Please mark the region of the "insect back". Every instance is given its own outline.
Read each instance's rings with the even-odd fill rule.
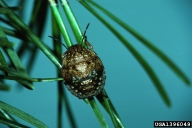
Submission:
[[[86,37],[85,34],[89,24],[88,24],[84,33],[83,39],[81,40],[85,39],[85,44],[90,47],[88,48],[83,47],[81,44],[76,44],[68,48],[66,52],[62,54],[62,74],[64,79],[64,83],[69,91],[74,95],[79,98],[82,99],[92,97],[98,95],[103,89],[105,84],[106,76],[104,68],[102,62],[98,56],[93,50],[92,45],[88,42]]]
[[[81,44],[77,44],[68,48],[66,52],[62,55],[63,62],[62,63],[62,74],[64,79],[64,83],[69,91],[74,95],[79,98],[82,99],[94,96],[98,94],[102,91],[105,84],[105,81],[106,77],[104,67],[101,60],[100,59],[97,55],[92,49],[88,49],[84,48]]]

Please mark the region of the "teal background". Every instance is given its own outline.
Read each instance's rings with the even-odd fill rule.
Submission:
[[[112,21],[106,17],[113,26],[127,38],[131,43],[144,57],[149,63],[157,74],[165,88],[171,100],[172,106],[169,108],[165,105],[152,82],[138,62],[113,34],[101,23],[85,9],[75,0],[70,0],[70,4],[82,30],[82,32],[90,21],[90,25],[87,31],[87,36],[89,41],[93,46],[95,51],[99,56],[103,62],[106,70],[107,76],[106,84],[105,88],[108,94],[119,114],[125,126],[125,127],[136,128],[144,127],[149,128],[153,127],[153,121],[183,121],[188,120],[192,121],[192,89],[184,84],[163,62],[136,39]],[[141,0],[103,1],[99,0],[96,2],[98,3],[114,14],[140,33],[160,49],[181,68],[184,73],[192,80],[192,56],[192,0],[149,0],[145,1]],[[18,85],[11,81],[5,81],[13,86],[11,92],[0,92],[0,100],[18,108],[30,114],[40,120],[51,128],[55,128],[57,121],[57,89],[56,82],[44,83],[35,83],[35,90],[31,91],[24,88],[21,91],[16,88]],[[68,97],[79,128],[99,128],[100,126],[90,106],[85,103],[66,91]],[[30,76],[36,78],[47,78],[56,77],[56,68],[49,59],[39,50],[37,61]],[[45,43],[52,48],[52,40],[47,36],[51,35],[50,9],[47,21],[48,20],[43,38],[44,43]],[[31,5],[34,2],[31,0],[28,5],[22,9],[27,9],[24,22],[28,24],[31,13]],[[114,127],[109,117],[100,105],[100,107],[110,128]],[[66,128],[70,127],[65,111],[63,111],[64,117],[63,126]],[[15,38],[8,37],[11,42],[18,42]],[[15,5],[15,1],[9,1],[11,6]],[[26,64],[27,56],[23,59],[23,63]],[[65,17],[63,17],[69,29],[69,26]],[[75,41],[74,36],[71,36],[74,43]],[[20,44],[18,43],[15,49],[17,49]],[[4,126],[0,124],[0,128],[4,128]],[[65,52],[66,48],[63,48],[63,52]],[[69,35],[72,35],[71,30]],[[29,123],[23,122],[27,125]]]

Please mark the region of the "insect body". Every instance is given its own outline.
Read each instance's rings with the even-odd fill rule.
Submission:
[[[79,98],[82,99],[90,97],[92,97],[98,94],[102,91],[105,84],[105,81],[106,77],[104,67],[101,60],[93,50],[91,44],[89,44],[87,40],[86,43],[90,45],[90,49],[84,48],[81,44],[77,44],[72,46],[68,48],[66,52],[62,54],[62,60],[63,58],[62,65],[62,74],[64,79],[64,83],[69,91],[74,95]]]

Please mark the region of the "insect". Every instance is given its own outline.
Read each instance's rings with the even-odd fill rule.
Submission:
[[[83,99],[95,96],[99,94],[103,89],[105,84],[106,76],[105,70],[103,65],[102,62],[98,56],[93,50],[93,49],[92,45],[88,42],[86,37],[85,34],[89,24],[88,24],[85,31],[83,36],[85,43],[85,44],[90,47],[88,48],[83,47],[81,44],[76,44],[68,48],[67,51],[62,54],[62,74],[64,81],[64,83],[69,91],[74,95],[80,99]]]

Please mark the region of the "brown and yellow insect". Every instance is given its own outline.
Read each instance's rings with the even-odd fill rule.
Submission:
[[[63,61],[62,66],[62,74],[64,79],[64,83],[69,91],[74,95],[79,98],[82,99],[90,97],[92,97],[98,94],[102,91],[105,84],[105,81],[106,77],[104,67],[101,60],[93,50],[91,47],[90,49],[84,48],[81,44],[77,44],[68,48],[67,50],[62,56]]]
[[[64,81],[64,83],[69,91],[74,95],[79,98],[82,99],[92,97],[98,95],[103,89],[105,84],[106,76],[105,72],[104,67],[101,60],[100,59],[94,51],[92,46],[87,40],[85,35],[86,31],[84,32],[85,44],[90,47],[88,48],[84,48],[81,44],[77,44],[72,46],[68,48],[66,52],[62,54],[62,73]],[[86,30],[87,29],[89,25],[88,23]]]

